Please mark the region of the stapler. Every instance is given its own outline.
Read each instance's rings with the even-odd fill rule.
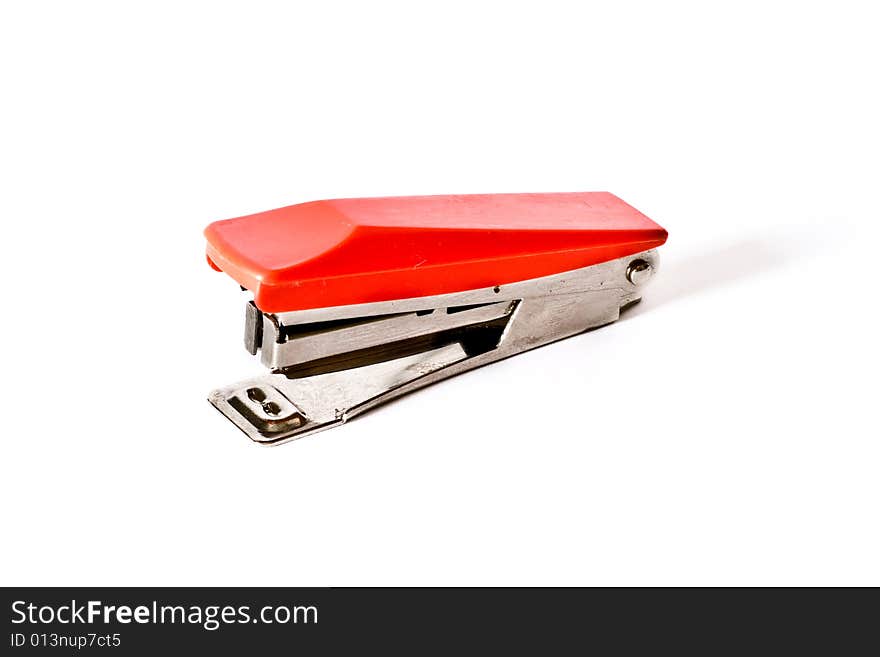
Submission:
[[[382,403],[461,372],[616,321],[621,311],[640,300],[644,289],[659,268],[656,249],[666,241],[667,231],[610,192],[425,196],[320,200],[213,223],[206,228],[208,264],[232,278],[253,297],[246,304],[244,342],[249,353],[259,355],[268,373],[212,391],[208,400],[253,440],[262,444],[278,444],[332,427]]]

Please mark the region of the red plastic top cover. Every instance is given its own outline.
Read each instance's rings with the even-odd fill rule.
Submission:
[[[270,313],[418,297],[501,285],[585,267],[657,247],[666,241],[667,231],[610,192],[575,193],[460,195],[341,199],[305,203],[210,224],[206,229],[208,262],[253,292],[257,308]]]

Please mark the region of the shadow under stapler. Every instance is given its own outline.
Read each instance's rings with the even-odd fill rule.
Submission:
[[[645,300],[621,316],[621,320],[631,319],[655,306],[668,303],[729,285],[738,281],[758,275],[782,265],[789,259],[788,254],[775,250],[762,240],[744,240],[681,258],[661,260],[657,281],[651,285],[645,296]]]

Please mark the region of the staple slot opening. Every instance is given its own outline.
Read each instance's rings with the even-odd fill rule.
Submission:
[[[445,312],[448,314],[453,314],[469,310],[483,307],[492,305],[498,302],[491,302],[489,303],[482,303],[466,305],[447,307]]]

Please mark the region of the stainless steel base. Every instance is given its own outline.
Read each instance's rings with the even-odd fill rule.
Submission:
[[[653,250],[632,256],[552,276],[506,285],[459,293],[375,303],[264,315],[251,303],[248,307],[245,335],[245,346],[253,353],[261,352],[261,360],[272,372],[213,391],[208,400],[252,439],[262,444],[279,444],[337,425],[384,402],[453,375],[616,321],[622,309],[640,300],[643,289],[658,268],[657,252]]]

